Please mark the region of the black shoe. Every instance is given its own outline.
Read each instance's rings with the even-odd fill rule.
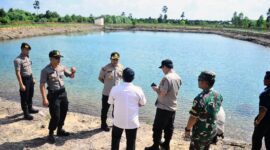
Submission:
[[[145,147],[145,149],[143,150],[160,150],[158,145],[154,145],[153,143],[153,145],[149,147]]]
[[[29,115],[24,115],[24,119],[27,120],[33,120],[33,116],[32,116],[28,114]]]
[[[53,144],[55,143],[55,139],[53,135],[49,135],[47,138],[48,143]]]
[[[32,108],[30,108],[29,111],[29,113],[34,114],[39,112],[40,111]]]
[[[71,133],[67,132],[63,129],[57,131],[57,136],[69,136],[70,134]]]
[[[111,129],[107,126],[101,126],[101,129],[106,132],[109,132],[110,130]]]
[[[160,144],[162,150],[170,150],[170,145],[168,143],[164,142]]]

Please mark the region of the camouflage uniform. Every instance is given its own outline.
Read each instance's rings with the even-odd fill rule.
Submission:
[[[189,113],[193,116],[199,119],[193,127],[192,131],[190,149],[193,150],[205,150],[209,149],[211,143],[213,138],[214,138],[217,133],[216,120],[216,115],[219,111],[223,99],[220,94],[211,89],[206,91],[201,92],[198,96],[195,97],[192,108]]]

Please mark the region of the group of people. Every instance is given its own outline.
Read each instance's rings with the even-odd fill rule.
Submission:
[[[111,147],[112,150],[118,150],[121,137],[124,130],[127,137],[126,150],[135,150],[137,131],[139,127],[139,108],[146,104],[146,98],[142,89],[132,83],[135,77],[135,73],[133,69],[129,68],[125,68],[119,63],[120,55],[118,52],[113,52],[110,56],[110,63],[101,68],[98,79],[104,86],[102,93],[101,129],[108,132],[110,128],[107,123],[108,110],[112,104],[113,108],[113,121]],[[222,96],[217,91],[213,90],[216,74],[211,71],[202,71],[198,77],[198,87],[203,90],[194,98],[192,107],[189,112],[190,116],[187,123],[184,136],[191,139],[190,146],[190,150],[208,150],[211,144],[216,142],[218,136],[223,137],[223,132],[220,132],[218,127],[219,123],[224,124],[224,115],[222,120],[217,120],[224,111],[221,105],[223,100]],[[49,108],[50,116],[48,142],[55,143],[54,131],[57,129],[57,136],[69,136],[70,133],[63,129],[64,124],[68,109],[68,100],[64,82],[64,76],[74,78],[76,71],[75,67],[68,69],[60,63],[62,56],[58,50],[52,50],[49,54],[50,63],[41,71],[40,82],[40,89],[43,105]],[[169,59],[166,59],[161,62],[160,68],[165,75],[157,86],[154,82],[151,86],[152,90],[157,94],[157,99],[155,105],[157,107],[153,127],[153,144],[144,150],[157,150],[161,149],[170,150],[170,142],[172,138],[174,129],[174,123],[177,105],[177,99],[182,82],[181,78],[174,70],[173,62]],[[34,91],[35,80],[33,77],[31,67],[32,63],[29,57],[30,45],[26,43],[22,43],[21,48],[21,53],[14,61],[16,75],[20,86],[21,106],[26,120],[34,120],[31,114],[38,113],[38,110],[34,109],[32,105],[32,99]],[[260,109],[259,114],[255,119],[255,128],[252,139],[252,149],[256,150],[261,148],[263,136],[265,139],[266,148],[270,150],[270,110],[270,87],[270,72],[266,72],[264,83],[267,87],[264,92],[260,95]],[[162,135],[164,131],[164,140],[162,140]],[[47,84],[47,93],[46,91],[45,84]]]

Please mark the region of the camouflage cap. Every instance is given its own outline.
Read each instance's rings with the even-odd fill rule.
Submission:
[[[215,80],[216,74],[214,72],[210,71],[202,71],[198,78],[199,78],[199,80],[207,81],[211,81]]]

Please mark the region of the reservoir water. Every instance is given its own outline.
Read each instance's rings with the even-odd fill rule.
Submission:
[[[70,110],[100,116],[102,84],[97,80],[100,68],[110,62],[109,57],[111,52],[116,51],[120,52],[121,58],[120,62],[126,67],[135,69],[135,77],[134,84],[142,87],[148,101],[146,106],[141,109],[140,115],[140,120],[150,124],[152,124],[155,113],[155,108],[154,104],[156,97],[150,86],[152,82],[159,83],[163,75],[162,71],[159,68],[161,60],[168,58],[174,61],[174,69],[181,77],[183,81],[178,102],[178,107],[175,125],[177,129],[184,130],[189,115],[188,112],[191,107],[193,98],[201,91],[198,87],[197,78],[200,72],[204,70],[211,70],[217,73],[214,89],[218,91],[222,94],[224,99],[223,106],[226,113],[225,136],[229,138],[251,142],[251,137],[253,130],[253,119],[258,114],[259,93],[264,90],[263,79],[266,70],[270,70],[270,49],[253,43],[227,38],[221,36],[208,34],[182,33],[160,32],[134,32],[125,31],[121,32],[98,32],[83,34],[57,35],[38,37],[20,39],[0,42],[0,96],[19,101],[18,85],[14,71],[13,60],[20,52],[20,43],[25,42],[30,44],[32,48],[30,55],[32,62],[32,69],[37,82],[35,89],[34,104],[41,105],[39,86],[40,71],[49,63],[48,52],[53,49],[59,49],[64,56],[61,63],[69,67],[76,66],[77,70],[76,78],[72,80],[70,79],[65,79],[66,86],[70,103]]]

